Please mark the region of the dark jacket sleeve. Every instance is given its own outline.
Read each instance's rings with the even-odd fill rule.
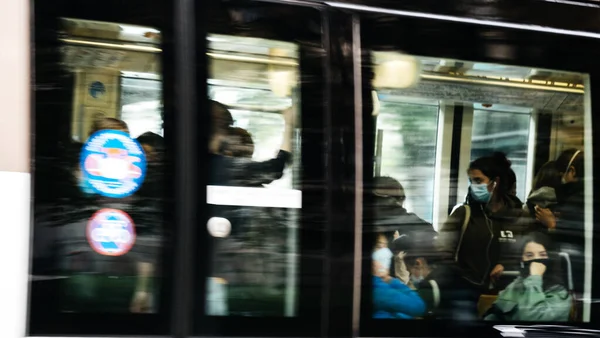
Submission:
[[[281,150],[275,158],[265,161],[260,162],[248,161],[243,162],[239,161],[236,161],[233,169],[235,173],[235,180],[239,185],[246,186],[258,186],[264,184],[268,184],[275,180],[280,179],[283,175],[283,171],[286,165],[291,162],[292,156],[289,152]]]
[[[441,258],[445,260],[453,260],[460,236],[466,213],[464,206],[460,206],[451,213],[446,221],[440,228],[436,242],[436,246],[441,255]]]
[[[583,194],[577,194],[568,200],[562,205],[557,208],[558,216],[556,222],[556,227],[555,231],[558,235],[562,235],[578,239],[583,236],[584,226],[584,205]]]

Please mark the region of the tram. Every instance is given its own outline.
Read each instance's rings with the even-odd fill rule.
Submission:
[[[600,12],[597,1],[460,2],[451,4],[411,2],[213,0],[139,1],[89,3],[71,0],[12,2],[1,14],[3,51],[0,60],[5,73],[0,148],[0,204],[9,240],[2,246],[1,265],[7,270],[1,290],[0,337],[203,336],[312,337],[345,336],[500,336],[506,333],[540,331],[550,334],[596,333],[599,315],[597,270],[596,191],[595,137],[600,91],[594,84],[599,75],[600,29],[595,19]],[[488,321],[482,319],[502,298],[505,285],[526,276],[506,265],[498,275],[506,282],[502,288],[490,283],[477,299],[478,320],[459,320],[436,316],[433,310],[405,318],[391,308],[380,318],[374,292],[373,245],[379,238],[371,223],[374,181],[384,176],[400,183],[400,206],[442,234],[454,210],[472,195],[474,160],[496,153],[505,154],[515,179],[512,195],[525,213],[555,241],[568,318],[564,321],[552,319]],[[548,161],[557,161],[570,150],[572,155],[558,179],[577,181],[580,198],[576,215],[554,213],[552,227],[532,215],[526,204],[540,180],[535,177]],[[490,228],[493,243],[518,243],[511,230]],[[560,232],[560,222],[576,216],[579,226]],[[563,245],[566,237],[578,238],[573,246]],[[402,292],[421,295],[417,286]]]

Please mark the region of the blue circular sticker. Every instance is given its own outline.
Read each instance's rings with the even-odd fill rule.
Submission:
[[[135,242],[136,235],[133,221],[125,212],[115,209],[101,209],[92,216],[87,225],[86,234],[88,241],[93,250],[102,255],[113,256],[119,256],[125,254],[131,249]]]
[[[80,163],[84,184],[100,195],[113,198],[121,198],[129,196],[139,189],[145,177],[146,169],[146,159],[143,149],[139,143],[124,132],[115,130],[102,130],[92,134],[83,147],[80,157]]]
[[[93,81],[89,86],[89,93],[92,97],[97,99],[104,95],[106,92],[106,88],[104,84],[102,82],[98,81]]]

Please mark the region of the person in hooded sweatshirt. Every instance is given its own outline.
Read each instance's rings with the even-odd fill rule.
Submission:
[[[367,203],[367,222],[372,226],[374,231],[385,235],[388,242],[392,242],[401,236],[403,237],[409,234],[420,233],[422,234],[421,238],[434,238],[437,234],[432,225],[419,217],[416,214],[408,212],[403,206],[406,199],[404,188],[398,181],[393,178],[383,176],[381,177],[375,177],[371,191],[371,201]],[[410,280],[410,274],[403,260],[403,253],[397,249],[394,253],[394,263],[391,269],[391,275],[400,279],[403,283],[408,284]]]
[[[573,266],[573,279],[575,291],[579,293],[583,292],[584,280],[584,263],[585,259],[584,250],[585,243],[584,234],[585,209],[584,152],[576,149],[569,149],[562,152],[555,162],[556,168],[560,174],[561,184],[556,191],[557,203],[553,210],[549,208],[545,208],[540,205],[535,206],[535,218],[546,227],[550,235],[560,246],[561,251],[569,253]]]
[[[520,275],[500,293],[496,301],[484,316],[485,321],[539,321],[562,322],[568,321],[572,302],[571,296],[564,285],[557,255],[548,236],[539,232],[533,232],[524,239],[522,246],[522,256],[520,260]]]
[[[417,317],[422,317],[426,311],[426,305],[416,292],[403,283],[398,279],[390,276],[390,270],[393,254],[387,246],[387,240],[385,235],[379,234],[377,237],[377,243],[372,254],[373,280],[373,318],[411,319]]]
[[[518,237],[528,230],[528,223],[525,219],[530,220],[520,206],[510,197],[511,181],[509,177],[510,163],[502,153],[495,153],[490,156],[481,157],[470,163],[467,173],[470,181],[469,193],[464,205],[455,208],[445,223],[441,226],[437,242],[439,250],[446,256],[446,266],[456,276],[439,283],[442,290],[442,297],[449,297],[452,310],[451,316],[471,320],[478,319],[477,303],[481,294],[488,291],[491,282],[500,277],[504,270],[513,270],[512,265],[520,254],[515,246]],[[470,215],[467,220],[467,207]]]

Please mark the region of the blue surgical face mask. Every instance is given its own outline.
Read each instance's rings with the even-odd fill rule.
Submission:
[[[473,198],[478,202],[483,203],[487,203],[489,202],[491,198],[491,194],[488,190],[488,184],[483,183],[481,184],[476,184],[472,183],[470,186],[470,193]]]
[[[386,248],[381,248],[373,252],[372,257],[373,260],[378,262],[382,265],[382,269],[386,269],[389,270],[391,266],[391,262],[392,260],[393,254],[389,248],[385,247]]]

